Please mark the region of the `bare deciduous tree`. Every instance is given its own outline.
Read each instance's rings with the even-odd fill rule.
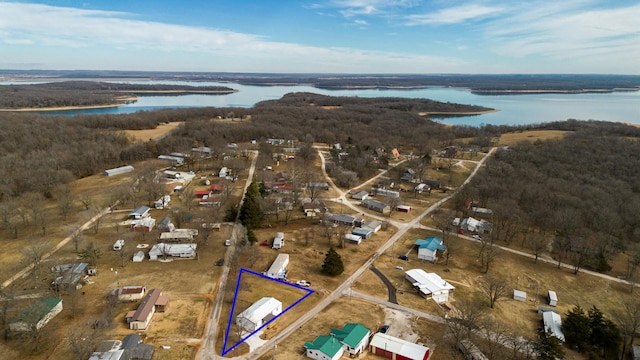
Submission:
[[[481,291],[489,301],[490,308],[493,309],[496,303],[507,296],[509,293],[509,285],[506,279],[502,277],[489,275],[480,281],[480,289]]]

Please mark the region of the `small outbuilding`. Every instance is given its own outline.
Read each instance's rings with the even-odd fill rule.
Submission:
[[[377,233],[382,227],[382,222],[378,220],[369,220],[365,222],[362,227],[365,227],[370,229],[373,230],[374,233]]]
[[[285,240],[284,239],[284,233],[282,232],[277,232],[276,236],[273,241],[272,248],[275,249],[279,249],[283,247],[284,245]]]
[[[400,212],[404,212],[406,213],[411,212],[412,208],[411,206],[405,205],[399,205],[396,207],[396,211]]]
[[[548,302],[550,306],[557,306],[558,299],[555,291],[549,290],[548,293]]]
[[[236,316],[236,324],[245,330],[251,332],[255,331],[271,320],[282,312],[282,303],[274,297],[264,297]]]
[[[359,245],[361,242],[362,241],[362,237],[354,234],[345,234],[345,239],[351,242],[353,242]]]
[[[379,212],[383,214],[388,214],[390,211],[390,205],[387,204],[383,202],[371,199],[366,199],[362,201],[361,202],[361,206],[362,206],[368,209]]]
[[[525,302],[527,297],[526,292],[518,290],[514,290],[513,295],[513,299],[518,301]]]
[[[132,230],[135,232],[150,232],[155,226],[156,222],[154,218],[148,216],[143,218],[134,220],[131,223]]]
[[[360,200],[360,201],[364,200],[368,198],[369,194],[367,191],[363,190],[351,194],[351,198],[356,200]]]
[[[144,252],[142,251],[137,251],[133,256],[132,261],[135,262],[141,262],[144,260],[145,256]]]

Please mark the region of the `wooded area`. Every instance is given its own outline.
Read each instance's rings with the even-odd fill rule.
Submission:
[[[486,170],[479,174],[458,198],[458,204],[462,204],[469,197],[479,206],[493,209],[494,230],[491,237],[497,241],[510,243],[517,238],[523,239],[522,245],[528,247],[536,254],[548,246],[553,246],[558,261],[564,261],[572,264],[576,273],[583,267],[603,272],[610,270],[608,262],[621,251],[628,251],[631,255],[627,277],[631,278],[640,258],[637,248],[640,238],[637,214],[640,210],[640,145],[637,132],[634,138],[611,135],[616,129],[602,127],[596,132],[593,124],[585,123],[572,134],[558,140],[527,142],[499,150],[494,157],[487,161]]]
[[[156,92],[175,94],[205,93],[213,95],[218,94],[227,94],[236,91],[228,87],[212,86],[191,86],[158,84],[148,85],[142,84],[108,83],[85,81],[65,81],[41,84],[25,85],[8,85],[0,86],[0,108],[8,109],[62,107],[73,106],[90,106],[115,104],[121,102],[125,98],[137,95],[140,96]]]

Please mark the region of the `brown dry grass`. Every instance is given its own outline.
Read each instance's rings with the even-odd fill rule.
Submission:
[[[172,131],[177,127],[184,123],[182,122],[170,122],[168,123],[163,123],[159,124],[156,128],[152,129],[134,130],[125,130],[124,132],[138,142],[144,142],[162,137]]]
[[[531,141],[542,140],[559,139],[565,136],[570,133],[569,131],[553,130],[533,130],[529,131],[515,132],[502,134],[499,140],[499,144],[506,145],[514,145],[520,142],[526,141],[533,142]]]

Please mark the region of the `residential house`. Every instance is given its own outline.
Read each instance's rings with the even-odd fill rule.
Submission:
[[[318,189],[325,190],[329,190],[329,184],[326,182],[309,182],[307,185],[308,188]]]
[[[461,339],[456,343],[456,347],[464,356],[465,360],[489,360],[489,358],[481,352],[479,348],[469,339]]]
[[[335,224],[340,225],[349,226],[353,227],[358,225],[358,223],[362,223],[362,220],[356,218],[350,215],[342,214],[328,214],[326,218],[326,220]]]
[[[160,233],[160,242],[183,242],[192,241],[199,233],[197,229],[175,229],[172,231]]]
[[[279,254],[275,260],[265,274],[267,276],[271,278],[278,279],[286,279],[287,275],[287,266],[289,262],[289,254]]]
[[[388,214],[390,211],[390,205],[383,202],[371,199],[366,199],[361,202],[362,206],[367,208],[368,209],[373,210],[379,212],[383,214]]]
[[[148,216],[141,219],[132,220],[131,225],[131,229],[135,232],[150,232],[154,227],[157,221],[153,218]]]
[[[471,207],[472,213],[474,216],[485,219],[491,219],[493,213],[492,209],[477,207]]]
[[[418,259],[430,261],[436,263],[438,256],[437,252],[439,251],[443,252],[446,251],[446,247],[443,243],[443,239],[438,237],[432,236],[425,239],[418,239],[415,243],[418,248]]]
[[[157,230],[166,231],[171,231],[175,228],[171,221],[171,220],[168,216],[161,219],[161,221],[155,226],[159,229]]]
[[[197,244],[193,243],[183,244],[174,244],[158,243],[151,248],[148,253],[150,260],[158,260],[158,257],[162,256],[166,256],[182,258],[195,258],[197,248]]]
[[[138,334],[130,334],[123,338],[121,347],[124,351],[123,356],[120,360],[150,360],[152,359],[155,348],[154,346],[148,344],[144,344],[140,335]]]
[[[148,216],[150,211],[150,207],[146,206],[140,206],[135,209],[128,215],[128,219],[134,220],[137,219],[141,219]]]
[[[370,353],[392,360],[428,360],[430,352],[429,348],[422,345],[411,342],[382,333],[378,332],[373,337],[369,345],[369,349]]]
[[[351,194],[351,198],[357,200],[362,200],[366,199],[369,195],[369,193],[368,192],[364,190],[361,190]]]
[[[156,304],[162,295],[162,291],[159,289],[151,289],[143,299],[138,307],[136,311],[129,311],[126,315],[126,319],[130,329],[133,330],[146,330],[150,323],[153,316],[156,311]]]
[[[62,299],[49,297],[39,299],[30,304],[22,310],[18,316],[9,323],[9,330],[13,333],[22,333],[31,331],[34,326],[38,330],[42,328],[58,314],[62,311],[63,307],[62,303]]]
[[[264,297],[236,316],[236,324],[248,332],[252,332],[257,330],[270,321],[282,312],[282,303],[274,297]]]
[[[455,287],[444,280],[438,275],[434,273],[427,273],[421,269],[412,269],[405,272],[405,278],[416,288],[417,288],[422,296],[428,299],[433,299],[436,303],[441,304],[448,301],[449,294],[455,290]]]
[[[321,214],[327,210],[325,206],[321,202],[317,201],[313,201],[315,202],[308,202],[303,204],[302,206],[304,213],[305,211],[306,216],[310,217],[316,216]]]
[[[77,263],[70,266],[71,267],[66,267],[61,276],[59,276],[52,282],[52,286],[57,289],[61,291],[74,291],[81,287],[81,280],[87,275],[88,271],[88,263]]]
[[[318,337],[312,342],[306,342],[304,346],[306,350],[306,356],[316,360],[337,360],[344,354],[344,345],[334,336],[323,335]]]
[[[375,196],[377,195],[387,197],[392,197],[397,198],[401,195],[398,191],[392,190],[376,187],[375,187],[371,189],[371,194]]]
[[[441,188],[441,183],[439,180],[435,180],[425,179],[427,180],[422,180],[422,183],[429,187],[431,189],[436,189],[436,190]]]
[[[176,156],[166,155],[159,155],[157,158],[157,159],[170,162],[173,163],[177,165],[182,165],[184,162],[184,158]]]
[[[474,219],[476,218],[469,217],[462,220],[460,227],[462,230],[477,233],[490,233],[493,227],[493,225],[487,221]]]
[[[370,330],[362,325],[357,323],[348,323],[341,329],[331,329],[330,334],[338,339],[344,346],[344,350],[352,356],[356,356],[366,350],[369,343]]]
[[[211,190],[209,189],[205,189],[207,190],[194,190],[194,196],[201,199],[204,198],[209,198],[212,194]]]
[[[409,168],[410,169],[407,169],[401,177],[401,180],[404,181],[411,182],[414,178],[416,174],[416,173],[413,169]]]
[[[400,212],[404,212],[407,213],[411,212],[412,208],[411,206],[405,205],[399,205],[396,207],[396,211]]]

